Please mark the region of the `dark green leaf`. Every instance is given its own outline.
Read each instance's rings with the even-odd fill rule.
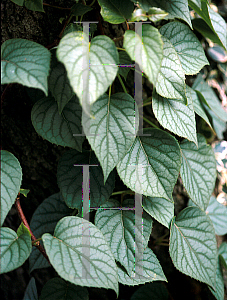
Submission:
[[[168,291],[162,282],[153,282],[153,283],[147,284],[138,288],[135,293],[134,293],[130,299],[131,300],[168,300],[169,298]]]
[[[101,7],[101,14],[104,20],[110,23],[115,24],[119,24],[125,22],[127,18],[128,19],[131,18],[132,13],[134,9],[134,7],[133,3],[129,0],[123,0],[125,1],[119,0],[98,0],[99,4]]]
[[[89,296],[88,291],[86,287],[77,286],[66,281],[60,278],[53,278],[46,283],[43,288],[39,300],[89,300]]]
[[[119,54],[119,64],[122,65],[131,65],[132,63],[132,61],[126,51],[120,51]],[[124,66],[126,67],[122,66],[119,66],[118,73],[122,76],[123,76],[126,81],[127,77],[127,76],[130,70],[130,67]]]
[[[66,205],[60,193],[58,193],[49,197],[42,202],[38,207],[34,213],[31,220],[30,226],[32,231],[36,238],[40,238],[44,233],[49,233],[53,234],[55,226],[60,219],[71,214],[72,210]],[[51,266],[44,257],[36,247],[33,247],[32,252],[29,258],[29,268],[31,273],[34,269],[45,268]]]
[[[82,112],[81,105],[80,107],[78,99],[75,95],[65,106],[61,114],[59,114],[57,102],[51,97],[47,97],[42,99],[35,103],[32,110],[31,115],[33,125],[38,133],[39,134],[50,142],[58,145],[71,147],[77,149],[78,151],[82,151],[82,144],[84,140],[84,136],[82,134],[81,116]]]
[[[74,16],[79,16],[83,15],[92,10],[93,10],[93,8],[80,3],[77,3],[73,5],[71,9],[71,14]]]
[[[25,292],[23,300],[38,300],[38,294],[36,285],[35,280],[34,276],[33,278],[32,276],[31,280],[30,280]]]
[[[43,1],[41,0],[10,0],[20,6],[24,6],[23,5],[27,8],[33,11],[35,11],[44,12],[43,5]]]
[[[53,96],[57,102],[59,111],[59,114],[61,114],[63,109],[68,102],[70,101],[74,94],[74,93],[70,85],[67,75],[66,70],[63,64],[59,62],[55,59],[56,61],[54,65],[51,69],[49,77],[49,88]]]
[[[89,151],[83,151],[83,153],[80,153],[75,150],[70,150],[63,155],[59,161],[57,175],[58,184],[60,188],[62,194],[66,203],[69,207],[74,208],[81,209],[82,203],[82,186],[83,180],[82,165],[99,165],[97,166],[92,166],[89,168],[90,174],[90,207],[98,207],[102,204],[106,202],[109,198],[114,188],[115,184],[115,176],[114,171],[110,174],[105,184],[103,175],[102,170],[97,159],[94,154]]]

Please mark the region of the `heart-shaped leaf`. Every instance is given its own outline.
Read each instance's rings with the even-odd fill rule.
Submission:
[[[181,63],[184,70],[187,75],[197,74],[205,65],[210,65],[206,57],[202,46],[200,42],[195,35],[188,26],[182,23],[178,22],[171,22],[161,27],[160,32],[165,37],[171,42],[175,49],[179,57]]]
[[[31,115],[32,122],[35,129],[42,137],[46,139],[50,142],[58,145],[71,147],[77,149],[78,151],[82,151],[82,144],[84,140],[84,136],[82,134],[82,129],[81,120],[82,110],[77,97],[75,95],[65,106],[61,114],[59,114],[57,102],[51,97],[44,98],[35,103],[32,110]]]
[[[20,190],[21,183],[22,179],[22,170],[19,162],[15,156],[9,152],[4,150],[1,150],[1,225],[2,225],[7,215],[16,199],[17,195]]]
[[[164,37],[161,37],[164,43],[163,50],[163,58],[161,68],[157,78],[156,89],[157,93],[166,98],[182,100],[187,103],[186,95],[185,76],[180,60],[176,51],[174,47],[168,39]]]
[[[92,107],[91,113],[95,118],[91,118],[85,113],[83,113],[82,120],[84,131],[90,144],[101,164],[104,175],[104,182],[108,177],[108,176],[117,164],[124,156],[134,141],[138,128],[138,110],[134,100],[129,94],[122,93],[118,93],[109,97],[105,94],[98,99]]]
[[[177,217],[173,219],[171,226],[170,239],[170,255],[176,268],[185,274],[195,279],[206,283],[215,289],[216,285],[217,250],[215,235],[211,220],[209,218],[203,211],[196,207],[188,207],[181,211]]]
[[[117,200],[110,199],[101,209],[97,211],[95,218],[95,225],[100,229],[109,245],[112,252],[116,260],[127,270],[128,274],[131,274],[134,264],[140,257],[146,247],[151,233],[152,225],[152,220],[150,216],[145,212],[141,216],[141,227],[135,225],[135,217],[136,211],[132,210],[135,205],[135,200],[124,200],[121,208]],[[139,235],[136,238],[135,234],[135,229]]]
[[[41,293],[39,300],[71,300],[75,299],[80,300],[89,300],[89,296],[88,291],[86,287],[77,286],[66,281],[60,278],[53,278],[48,281],[44,286]]]
[[[175,138],[163,131],[158,129],[148,129],[143,132],[151,136],[145,136],[137,137],[125,156],[119,163],[117,166],[117,170],[120,177],[123,180],[124,184],[137,193],[146,195],[147,196],[163,198],[167,199],[171,201],[173,188],[176,182],[180,168],[181,160],[180,148]]]
[[[181,100],[165,98],[157,94],[154,89],[152,100],[152,105],[155,116],[159,122],[163,127],[180,136],[184,137],[193,142],[197,145],[196,124],[195,119],[195,115],[191,95],[190,90],[187,86],[186,93],[188,105],[186,106]]]
[[[16,269],[22,265],[30,255],[32,248],[31,237],[28,231],[26,231],[18,237],[15,231],[7,227],[2,227],[1,230],[1,251],[0,255],[1,263],[1,267],[0,274],[5,273],[13,270]],[[13,260],[12,258],[13,255]]]
[[[215,231],[216,234],[219,235],[223,235],[227,234],[227,221],[226,223],[227,217],[227,207],[224,205],[218,202],[216,198],[213,196],[211,196],[209,204],[206,210],[206,212],[210,218],[213,224]]]
[[[90,207],[98,207],[107,201],[113,191],[115,184],[115,176],[114,171],[110,174],[105,184],[103,175],[102,170],[97,159],[93,153],[89,151],[83,151],[83,153],[80,153],[75,150],[70,150],[63,155],[59,161],[57,173],[57,178],[60,189],[64,199],[67,205],[72,208],[76,208],[80,210],[82,205],[82,184],[83,182],[82,165],[93,165],[89,167],[90,175]]]
[[[48,92],[47,81],[47,77],[49,72],[50,62],[50,52],[43,46],[34,42],[28,40],[22,39],[9,39],[3,43],[1,50],[1,84],[14,83],[18,83],[30,87],[41,89],[47,96]]]
[[[148,77],[149,81],[154,84],[156,83],[157,76],[160,69],[163,56],[163,43],[159,31],[151,25],[146,24],[142,26],[142,39],[138,34],[131,30],[127,30],[124,36],[124,41],[123,45],[132,60],[137,62],[142,71],[144,71]]]
[[[164,274],[161,266],[157,258],[153,252],[150,248],[146,248],[143,254],[140,258],[140,260],[136,262],[135,266],[135,270],[131,272],[130,276],[120,267],[118,267],[118,272],[119,282],[125,285],[133,286],[143,284],[147,282],[160,281],[167,281],[167,280]]]
[[[52,265],[62,278],[76,285],[92,287],[102,287],[108,289],[113,289],[118,294],[118,279],[116,263],[112,254],[100,230],[91,223],[84,219],[77,217],[65,217],[58,222],[55,229],[54,236],[47,233],[42,236],[45,249]]]
[[[168,228],[170,228],[171,221],[174,216],[174,202],[168,200],[163,198],[156,198],[145,196],[143,196],[143,207],[145,211],[159,222]]]
[[[88,111],[88,106],[96,101],[107,89],[111,85],[117,74],[118,68],[117,64],[119,59],[118,52],[114,43],[108,36],[98,36],[92,39],[91,43],[89,44],[88,36],[79,31],[67,34],[60,42],[57,51],[57,58],[65,65],[70,83],[74,91],[79,98],[84,110]]]
[[[202,135],[198,135],[197,139],[198,141],[198,149],[196,145],[186,140],[185,140],[180,144],[182,155],[182,163],[180,173],[184,186],[193,202],[198,205],[201,209],[206,210],[209,202],[210,197],[213,191],[216,179],[216,162],[214,153],[211,146],[207,145],[205,139]]]

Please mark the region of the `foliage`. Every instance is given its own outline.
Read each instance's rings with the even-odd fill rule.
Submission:
[[[31,119],[36,132],[51,143],[64,146],[67,150],[58,162],[57,180],[60,192],[47,198],[37,209],[29,226],[24,219],[17,232],[7,227],[1,227],[1,274],[19,268],[29,256],[30,271],[52,265],[59,276],[50,280],[43,288],[40,299],[89,299],[89,286],[115,290],[118,297],[120,283],[131,286],[147,283],[136,291],[131,299],[167,299],[168,293],[165,286],[160,283],[148,284],[154,281],[167,281],[159,261],[148,245],[154,219],[170,230],[169,247],[170,256],[176,268],[183,273],[206,284],[216,299],[222,300],[224,289],[222,266],[226,267],[226,243],[217,249],[215,234],[226,234],[226,207],[218,202],[212,194],[216,179],[216,161],[213,149],[207,143],[200,125],[202,121],[221,138],[225,127],[227,115],[215,93],[205,80],[203,69],[210,64],[204,50],[205,42],[212,41],[226,51],[226,33],[224,20],[205,0],[123,1],[98,0],[91,3],[77,2],[71,9],[66,28],[58,45],[50,50],[34,42],[22,39],[7,40],[2,46],[1,74],[2,84],[18,83],[28,87],[42,90],[46,96],[36,101],[31,112]],[[1,226],[17,197],[16,204],[20,209],[18,193],[27,195],[28,191],[21,188],[22,172],[20,164],[15,155],[1,149]],[[109,36],[99,34],[94,26],[91,34],[88,24],[79,26],[69,22],[74,18],[89,21],[89,13],[98,4],[103,19],[111,24],[126,23],[127,29],[123,36],[112,40]],[[179,175],[191,200],[191,205],[175,216],[173,190]],[[129,81],[133,71],[149,88],[150,95],[143,100],[136,89],[134,101],[133,81]],[[34,11],[44,11],[42,0],[12,1]],[[39,299],[35,280],[31,279],[23,299]],[[121,179],[126,189],[121,192],[115,185],[115,178]],[[89,220],[88,213],[94,211],[95,219]],[[153,113],[142,109],[147,106],[152,107]],[[116,47],[117,41],[123,41],[122,47]],[[141,24],[147,20],[151,20],[150,24]],[[136,23],[129,25],[128,20]]]

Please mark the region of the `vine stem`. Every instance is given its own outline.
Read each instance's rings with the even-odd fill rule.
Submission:
[[[128,93],[126,88],[119,74],[117,74],[117,76],[125,93]]]
[[[43,3],[44,6],[48,6],[54,8],[64,10],[71,10],[71,8],[67,8],[55,6],[45,3]]]
[[[159,129],[159,127],[157,126],[145,117],[143,115],[143,120],[149,124],[153,127]]]
[[[15,205],[19,216],[24,225],[26,226],[29,231],[30,232],[32,241],[35,242],[34,245],[35,246],[37,247],[42,254],[47,260],[50,263],[49,259],[44,248],[42,246],[39,241],[34,235],[28,223],[21,206],[20,201],[20,194],[19,192],[17,199],[16,197]]]
[[[125,191],[121,191],[115,192],[111,194],[112,196],[116,195],[127,194],[133,194],[134,192],[130,190],[123,190]]]

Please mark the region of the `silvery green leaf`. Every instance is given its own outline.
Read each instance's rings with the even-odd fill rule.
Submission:
[[[195,115],[191,95],[190,89],[186,85],[186,93],[188,105],[186,106],[182,100],[174,99],[164,98],[156,93],[155,90],[153,91],[152,102],[153,111],[157,119],[162,126],[172,132],[179,136],[187,138],[189,141],[193,141],[197,146],[196,124],[195,119]]]
[[[139,194],[142,194],[147,196],[163,198],[167,199],[171,201],[173,188],[176,182],[179,172],[181,160],[179,145],[174,137],[164,131],[157,129],[148,129],[144,131],[145,136],[137,136],[134,142],[122,160],[118,163],[117,168],[118,173],[124,184],[132,190]]]
[[[99,229],[91,223],[84,219],[72,216],[61,219],[57,224],[54,232],[54,236],[48,233],[44,234],[42,238],[46,252],[52,265],[60,276],[64,279],[76,285],[91,287],[102,287],[108,289],[113,289],[118,296],[118,282],[117,267],[112,252],[107,244],[103,235]]]
[[[211,220],[202,210],[197,207],[188,207],[179,213],[177,217],[173,219],[171,226],[170,237],[170,245],[169,247],[170,255],[176,268],[183,273],[195,279],[203,282],[215,289],[216,287],[217,250],[217,248],[215,235]]]
[[[216,163],[215,156],[213,150],[210,146],[206,144],[206,140],[202,135],[198,135],[197,139],[198,141],[198,147],[194,144],[186,140],[185,140],[180,144],[182,155],[182,163],[180,173],[184,186],[190,197],[192,201],[202,209],[206,211],[209,201],[210,197],[213,191],[216,179]]]
[[[3,150],[1,150],[1,225],[2,225],[7,215],[16,199],[17,195],[20,190],[20,188],[22,180],[22,170],[19,162],[15,156],[11,153],[7,151]]]
[[[192,28],[191,21],[188,5],[188,1],[186,0],[180,0],[182,1],[176,0],[167,0],[169,1],[161,0],[142,0],[138,2],[142,8],[147,11],[152,7],[156,7],[160,8],[169,14],[166,18],[167,19],[171,19],[178,18],[184,20]]]
[[[107,88],[111,85],[117,74],[118,68],[118,52],[114,43],[109,37],[103,35],[94,37],[90,43],[87,35],[82,32],[79,31],[70,33],[63,37],[59,44],[57,51],[57,58],[65,65],[70,83],[74,91],[77,95],[84,110],[88,112],[89,105],[95,102],[100,96],[106,92]]]
[[[117,93],[110,97],[105,94],[98,99],[91,109],[92,118],[85,113],[82,116],[82,123],[84,131],[91,146],[101,164],[104,175],[104,183],[111,172],[126,153],[135,139],[138,127],[138,121],[139,119],[137,106],[133,98],[129,94],[123,93]]]
[[[168,23],[161,27],[160,32],[165,37],[171,42],[175,49],[179,57],[181,63],[184,70],[187,75],[197,74],[205,65],[210,65],[206,57],[202,46],[200,42],[190,28],[186,25],[177,21]]]
[[[183,69],[178,55],[173,45],[168,39],[163,36],[162,39],[164,43],[163,50],[163,58],[161,66],[157,79],[156,85],[156,89],[157,93],[163,97],[173,99],[177,99],[185,102],[186,105],[187,101],[186,94],[185,78],[185,74]]]
[[[3,43],[1,50],[1,84],[14,83],[18,83],[29,87],[41,89],[47,96],[48,92],[47,81],[47,77],[49,72],[50,62],[50,52],[43,46],[34,42],[28,40],[22,39],[9,39]]]
[[[141,218],[141,226],[136,226],[136,219],[135,215],[138,213],[132,208],[135,207],[135,200],[124,200],[121,206],[117,200],[111,199],[106,203],[100,207],[95,216],[95,225],[100,229],[109,245],[112,252],[116,260],[127,270],[128,274],[131,274],[135,261],[139,260],[144,251],[147,246],[148,241],[151,233],[152,225],[152,219],[147,213],[143,211]]]
[[[148,78],[151,83],[155,84],[157,79],[158,73],[160,69],[163,56],[163,43],[159,31],[151,25],[146,24],[142,26],[142,39],[139,34],[131,30],[127,30],[124,35],[124,41],[123,45],[129,55],[131,59],[138,63],[142,71],[144,71]]]
[[[2,227],[1,230],[1,250],[0,255],[1,263],[1,267],[0,274],[4,273],[9,272],[19,267],[26,261],[30,254],[32,249],[32,245],[31,238],[30,234],[26,231],[21,235],[18,237],[15,231],[7,227]]]
[[[167,227],[168,228],[170,228],[171,221],[174,216],[174,202],[163,198],[156,198],[147,196],[143,196],[143,207],[145,211],[160,223]]]
[[[125,285],[133,286],[143,284],[147,282],[160,281],[167,281],[167,280],[164,274],[161,266],[157,258],[153,252],[150,248],[146,248],[143,254],[140,258],[140,260],[136,262],[135,267],[135,269],[131,272],[130,276],[121,268],[123,267],[118,267],[118,272],[119,282]]]
[[[226,206],[222,204],[217,201],[216,197],[212,196],[211,196],[209,204],[206,210],[206,212],[210,218],[213,224],[215,231],[216,234],[219,235],[223,235],[227,234],[227,221],[226,223],[227,217],[227,206]]]

